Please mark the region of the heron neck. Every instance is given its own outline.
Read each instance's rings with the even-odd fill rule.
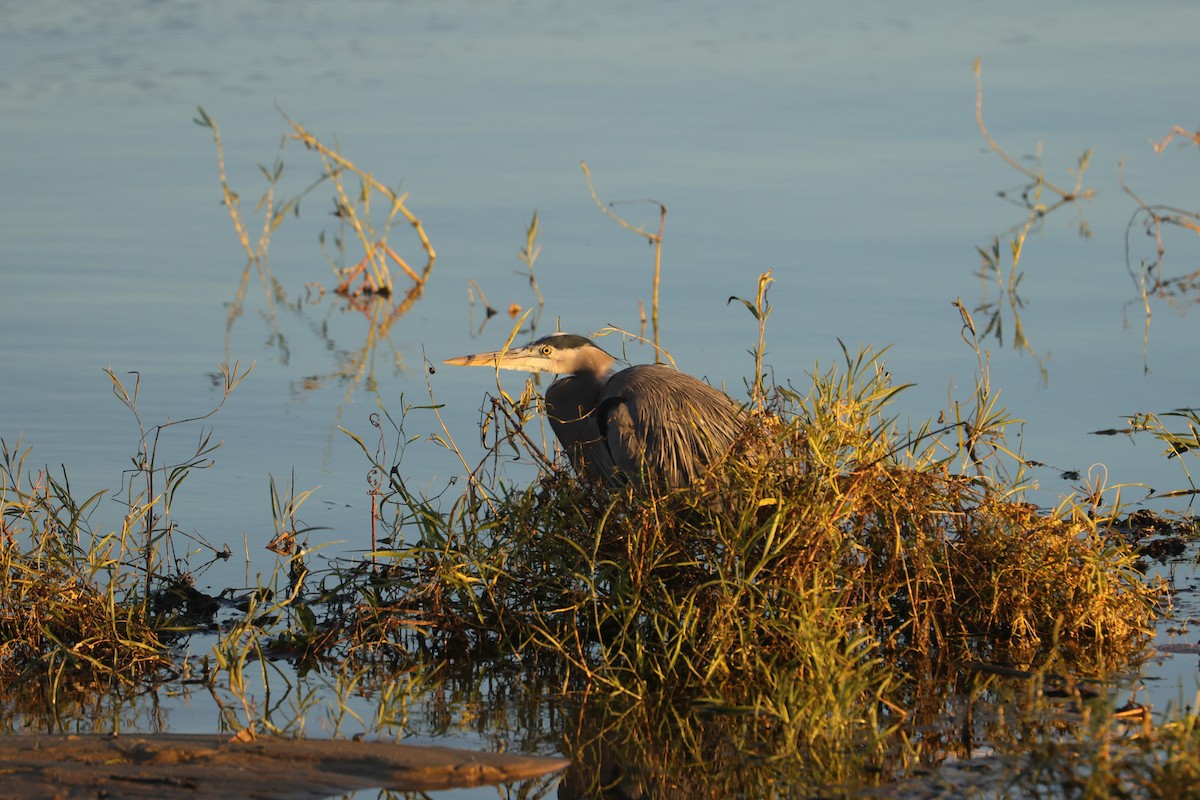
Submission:
[[[585,359],[578,366],[574,374],[578,376],[586,376],[599,383],[607,382],[614,370],[616,359],[604,351],[597,348],[587,350]]]

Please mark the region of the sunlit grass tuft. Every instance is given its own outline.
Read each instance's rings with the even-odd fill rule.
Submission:
[[[395,509],[393,547],[373,554],[383,569],[350,610],[357,648],[415,658],[492,663],[535,658],[567,694],[603,697],[612,704],[656,703],[732,720],[755,757],[788,764],[823,783],[849,781],[867,765],[879,776],[911,759],[946,756],[920,734],[947,712],[947,685],[968,681],[978,665],[996,664],[1036,671],[1061,662],[1080,674],[1100,678],[1123,670],[1144,648],[1163,590],[1138,572],[1134,551],[1106,530],[1111,520],[1095,513],[1093,498],[1066,503],[1052,515],[1021,501],[1022,461],[1004,442],[1013,419],[997,404],[970,317],[962,306],[965,339],[979,352],[981,371],[972,394],[940,423],[902,429],[891,408],[899,393],[879,353],[845,351],[841,364],[813,370],[810,391],[751,383],[752,423],[745,433],[742,456],[728,460],[701,484],[679,492],[603,491],[556,466],[531,485],[514,486],[480,468],[458,496],[422,497],[405,484],[401,470],[375,464],[391,478],[384,505]],[[518,431],[531,412],[506,395],[498,399],[496,443],[508,453],[534,440]],[[766,320],[765,292],[759,291],[756,318]]]
[[[58,480],[45,470],[27,474],[29,450],[21,450],[19,442],[12,450],[4,443],[0,465],[0,504],[3,517],[3,539],[0,543],[0,685],[13,692],[17,684],[33,683],[51,697],[113,685],[131,685],[158,678],[173,665],[167,649],[137,596],[141,575],[126,563],[135,526],[148,509],[133,509],[121,530],[94,536],[86,527],[86,518],[100,497],[99,493],[80,503],[73,499],[65,472]]]
[[[80,502],[74,495],[64,467],[60,477],[30,464],[30,450],[0,442],[0,519],[3,525],[0,541],[0,685],[12,694],[39,686],[53,704],[62,693],[92,693],[114,687],[136,688],[172,677],[176,664],[168,643],[179,630],[179,616],[160,591],[173,593],[189,585],[190,577],[177,569],[185,560],[177,550],[177,539],[188,538],[194,555],[207,549],[214,560],[230,555],[179,531],[171,509],[176,493],[191,472],[211,465],[211,455],[220,444],[203,430],[193,451],[179,460],[166,456],[167,431],[205,420],[217,411],[249,371],[236,366],[220,366],[225,393],[208,413],[151,426],[142,423],[139,407],[140,376],[129,384],[107,369],[115,396],[130,410],[138,432],[137,448],[118,498],[123,505],[119,524],[106,531],[92,529],[90,519],[104,493],[99,492]]]

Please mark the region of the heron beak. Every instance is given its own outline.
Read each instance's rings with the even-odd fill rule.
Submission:
[[[505,354],[503,351],[465,355],[444,360],[443,364],[459,366],[496,366]]]
[[[547,359],[525,346],[502,351],[498,351],[461,356],[444,360],[445,364],[457,366],[484,366],[497,369],[533,372],[544,372],[550,370],[550,365]]]

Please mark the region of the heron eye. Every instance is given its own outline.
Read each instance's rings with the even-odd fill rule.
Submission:
[[[542,349],[542,353],[547,356],[551,355],[553,351],[553,348],[549,346],[544,346]]]

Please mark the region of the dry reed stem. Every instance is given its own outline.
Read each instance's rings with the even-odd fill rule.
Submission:
[[[649,200],[660,208],[660,224],[657,234],[647,232],[642,226],[635,226],[628,222],[611,210],[611,204],[606,204],[601,201],[596,191],[586,162],[580,161],[581,167],[584,173],[592,199],[600,210],[623,227],[649,240],[654,246],[655,250],[652,289],[651,320],[653,335],[653,343],[657,352],[662,352],[660,347],[659,312],[659,293],[662,259],[662,250],[667,212],[667,206],[661,202]]]
[[[334,177],[343,169],[360,177],[368,189],[377,191],[392,203],[388,216],[389,221],[397,214],[404,217],[417,233],[421,246],[427,254],[427,263],[420,276],[403,261],[396,256],[397,262],[416,283],[423,284],[436,260],[436,253],[421,222],[406,206],[407,194],[397,195],[388,187],[377,180],[370,174],[362,170],[341,154],[325,145],[296,121],[282,114],[294,132],[293,138],[319,154],[326,166],[326,173],[332,178],[340,199],[340,207],[350,212],[350,222],[361,240],[368,257],[374,262],[372,240],[365,231],[365,224],[353,211],[354,205],[350,200],[340,182]],[[390,287],[390,280],[386,280],[386,266],[380,264],[382,274],[375,275],[379,285]],[[364,193],[364,200],[369,211],[370,191]],[[394,252],[384,245],[388,253]]]

